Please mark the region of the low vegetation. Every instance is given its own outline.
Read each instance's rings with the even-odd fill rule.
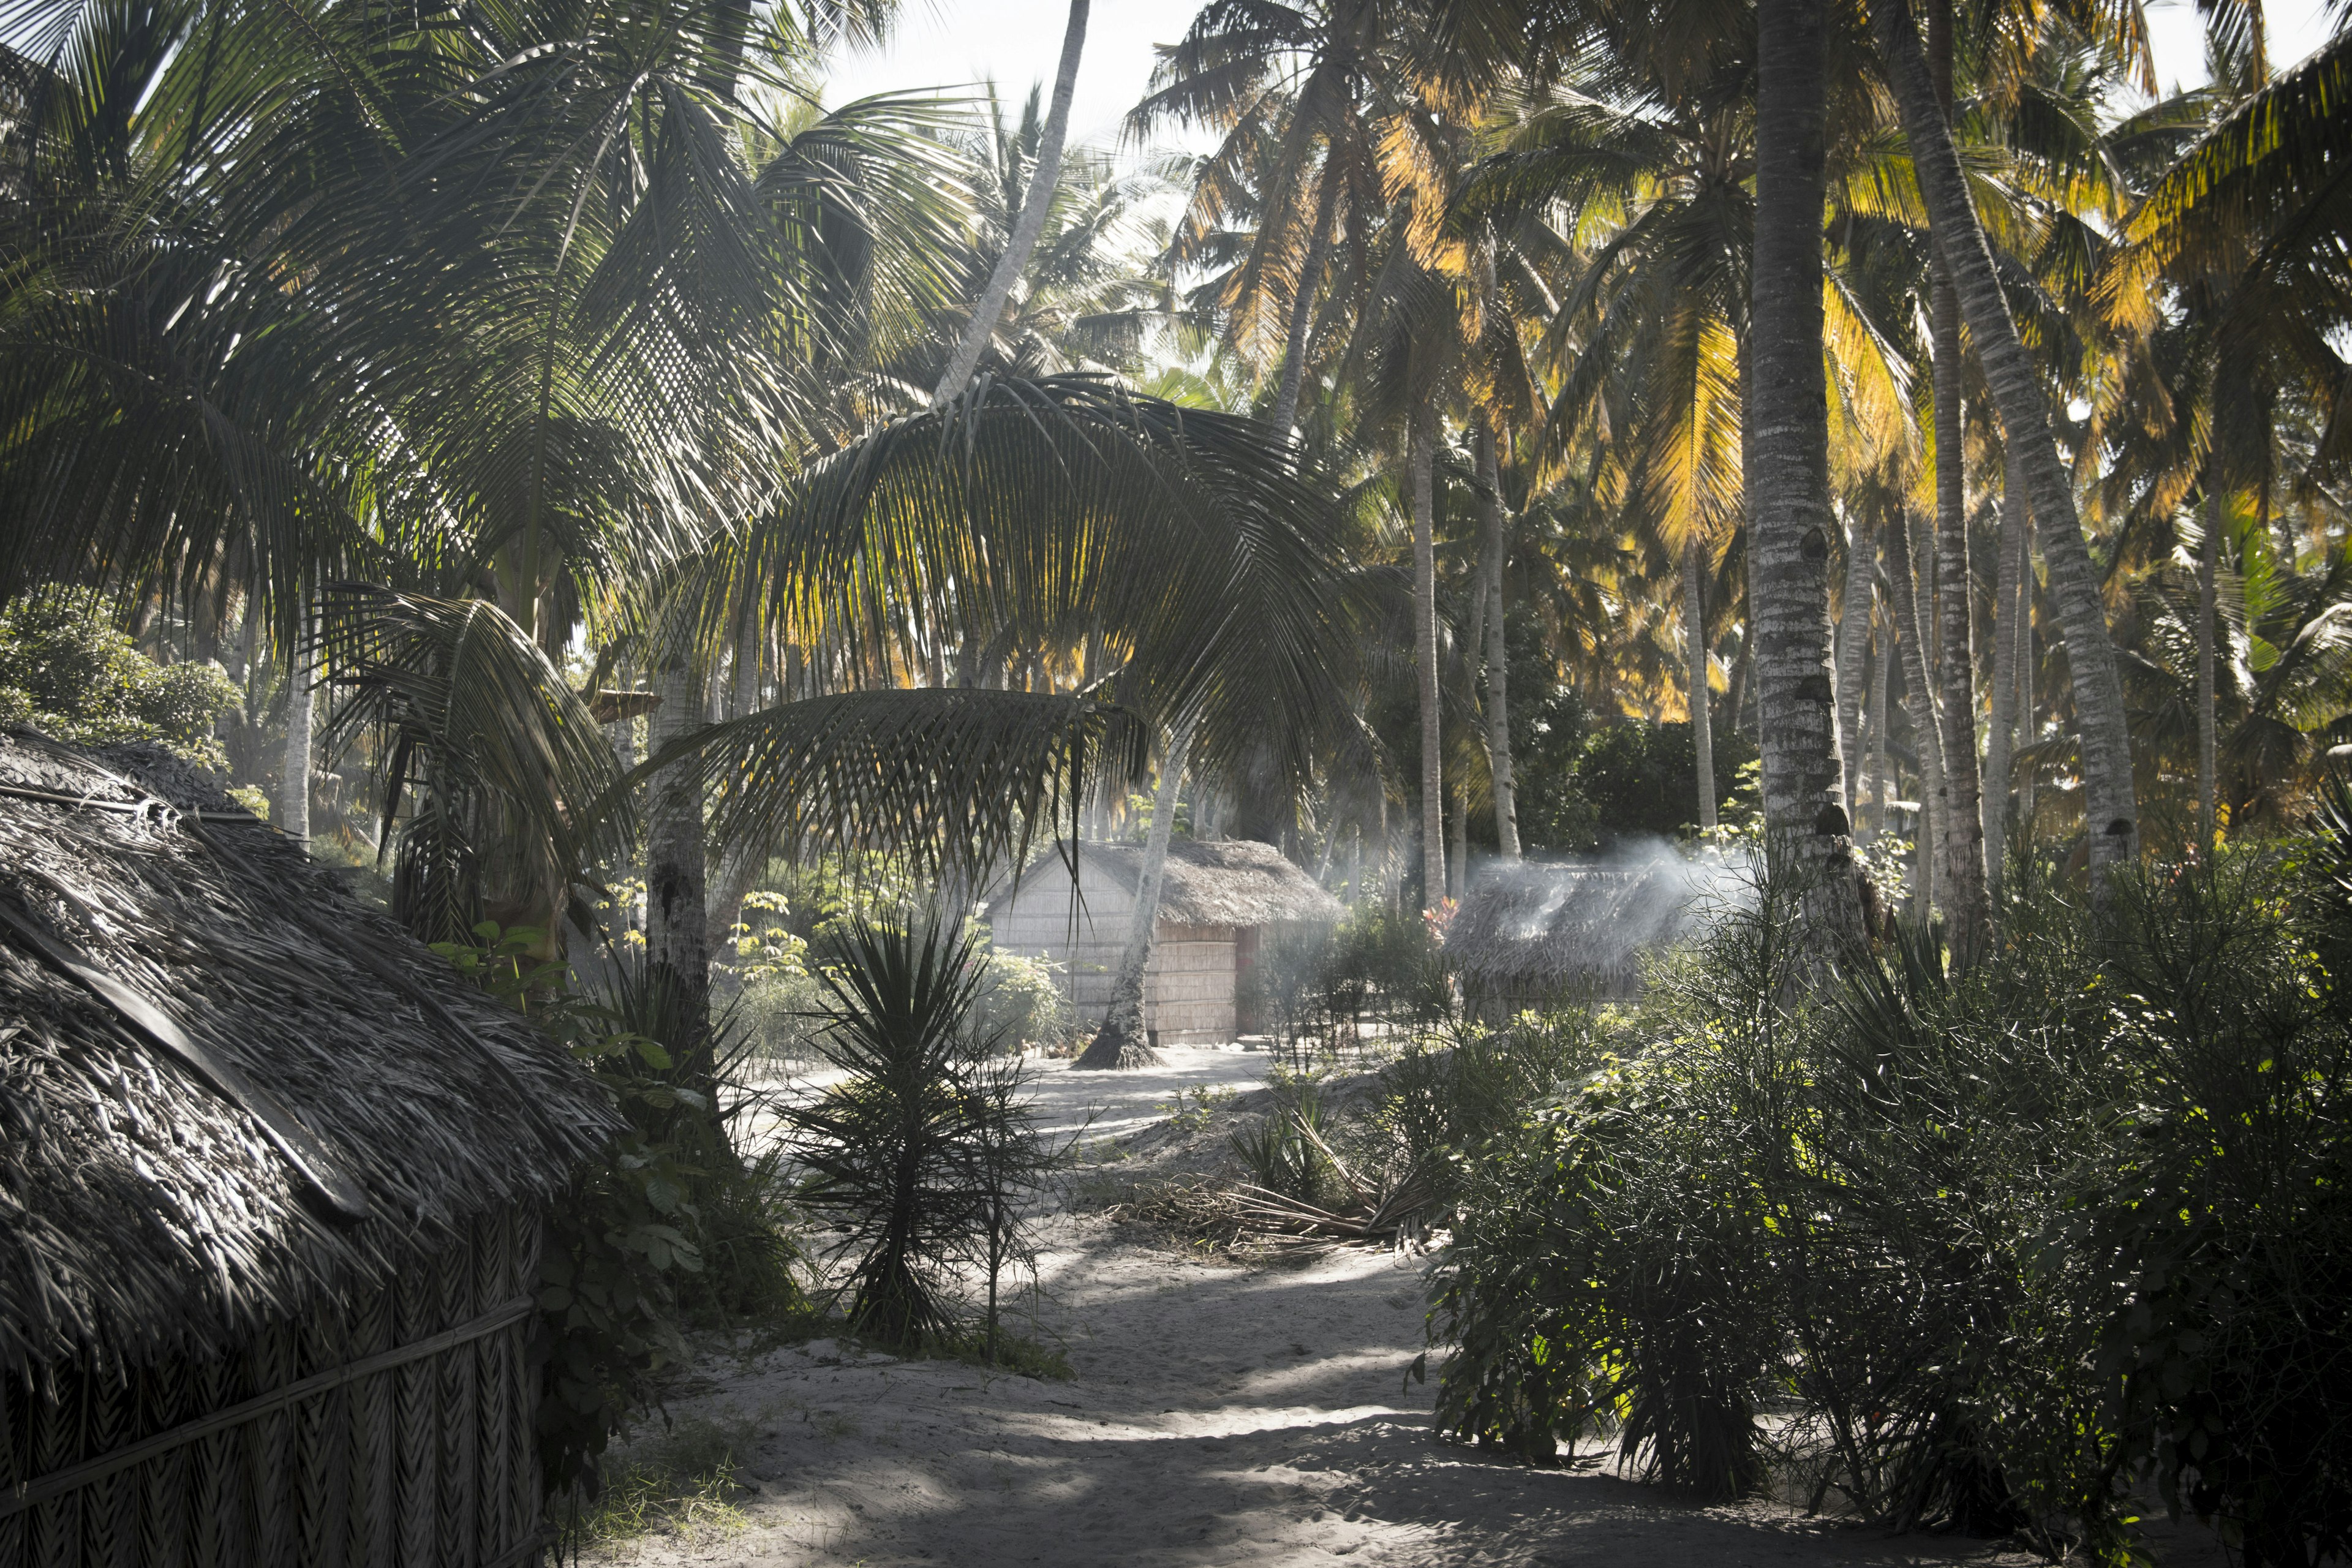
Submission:
[[[1705,1498],[1739,1497],[1776,1478],[1804,1500],[1890,1525],[2017,1534],[2051,1554],[2127,1562],[2150,1481],[2165,1502],[2212,1522],[2250,1564],[2300,1565],[2342,1550],[2352,1500],[2340,1463],[2352,1415],[2352,1323],[2344,1289],[2352,1258],[2352,1000],[2323,959],[2345,942],[2352,835],[2334,833],[2135,876],[2102,921],[2030,856],[2014,865],[2000,952],[1967,975],[1950,973],[1934,932],[1907,927],[1868,962],[1812,992],[1797,986],[1796,902],[1776,885],[1662,971],[1648,1004],[1604,1030],[1612,1047],[1459,1167],[1452,1245],[1434,1273],[1440,1419],[1460,1436],[1546,1462],[1581,1445],[1612,1447],[1646,1476]]]

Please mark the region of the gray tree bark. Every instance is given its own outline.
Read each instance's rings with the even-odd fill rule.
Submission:
[[[1871,8],[1876,39],[1902,117],[1928,213],[1935,247],[1958,293],[1974,349],[1994,395],[2006,440],[2020,452],[2053,591],[2067,645],[2085,792],[2095,896],[2105,901],[2108,869],[2137,857],[2137,809],[2120,673],[2066,469],[2059,459],[2042,378],[2018,334],[1948,131],[1943,122],[1907,0],[1882,0]]]
[[[313,641],[317,620],[306,603],[298,616],[296,637],[288,659],[289,703],[277,825],[283,832],[307,847],[310,835],[310,786],[313,755],[314,691]]]
[[[1871,614],[1876,577],[1876,542],[1858,520],[1847,529],[1845,582],[1836,643],[1839,723],[1847,792],[1859,821],[1862,810],[1862,777],[1864,764],[1862,710],[1868,664]]]
[[[2022,478],[2013,458],[2006,455],[2000,554],[1996,575],[1992,689],[1982,794],[1982,825],[1989,904],[1997,899],[2006,865],[2008,824],[2011,807],[2014,740],[2018,719],[2018,616],[2031,612],[2020,584],[2027,565],[2023,547],[2031,516]]]
[[[1421,805],[1424,897],[1431,907],[1446,895],[1443,785],[1441,700],[1437,658],[1433,542],[1433,412],[1425,403],[1413,414],[1408,437],[1414,551],[1414,618],[1421,737]]]
[[[1286,321],[1285,357],[1275,412],[1275,428],[1286,436],[1294,431],[1301,395],[1308,335],[1317,289],[1328,251],[1328,234],[1335,208],[1339,173],[1328,159],[1318,194],[1316,216]]]
[[[1183,772],[1195,730],[1189,722],[1173,736],[1163,759],[1129,932],[1106,1016],[1087,1048],[1074,1065],[1079,1069],[1133,1069],[1160,1065],[1160,1059],[1151,1047],[1145,1014],[1145,982],[1156,939],[1157,917]]]
[[[676,986],[683,1017],[696,1020],[707,1015],[711,948],[707,907],[707,865],[699,763],[691,759],[667,766],[651,779],[646,802],[647,960],[655,973]],[[658,671],[655,687],[660,701],[653,715],[651,743],[656,752],[703,727],[704,679],[684,654],[672,654]]]
[[[1935,419],[1937,429],[1937,645],[1941,787],[1937,796],[1937,820],[1943,852],[1939,872],[1948,942],[1956,969],[1972,968],[1984,950],[1990,914],[1986,888],[1980,787],[1976,752],[1972,587],[1966,516],[1959,315],[1957,297],[1938,269],[1933,286]]]
[[[1007,300],[1038,243],[1057,182],[1071,103],[1087,32],[1090,0],[1071,0],[1065,37],[1046,121],[1041,132],[1036,162],[1009,241],[978,301],[963,336],[934,391],[931,405],[936,408],[961,392],[969,383],[1003,314]]]
[[[1500,491],[1499,461],[1492,426],[1481,419],[1479,460],[1486,538],[1486,581],[1484,597],[1490,618],[1486,629],[1487,742],[1500,858],[1507,863],[1518,861],[1522,851],[1516,818],[1515,769],[1508,721],[1508,682],[1505,584],[1507,548]]]
[[[1710,697],[1708,687],[1709,654],[1706,631],[1701,547],[1695,535],[1685,542],[1683,563],[1684,620],[1685,634],[1687,706],[1693,736],[1698,826],[1710,832],[1718,825],[1713,765]]]
[[[1757,201],[1750,331],[1752,395],[1744,399],[1744,463],[1749,539],[1749,596],[1759,689],[1765,819],[1778,852],[1802,867],[1807,882],[1808,942],[1819,962],[1848,951],[1864,940],[1843,776],[1830,643],[1828,571],[1832,516],[1822,299],[1822,220],[1825,190],[1826,0],[1759,0],[1756,131]]]
[[[2218,461],[2209,458],[2206,484],[2206,520],[2198,564],[2199,602],[2196,687],[2198,741],[2198,784],[2200,857],[2212,854],[2217,823],[2217,730],[2215,657],[2217,599],[2216,578],[2219,542],[2227,520]]]
[[[1877,668],[1871,689],[1868,723],[1870,747],[1867,769],[1868,798],[1866,833],[1872,842],[1885,830],[1885,803],[1891,793],[1892,763],[1888,736],[1890,696],[1894,677],[1895,655],[1895,628],[1890,612],[1879,616]]]
[[[1918,751],[1921,782],[1912,894],[1914,920],[1925,920],[1936,899],[1936,811],[1941,793],[1940,729],[1924,650],[1928,645],[1916,583],[1907,521],[1899,519],[1888,531],[1889,574],[1899,626],[1897,642],[1903,662],[1906,701]]]

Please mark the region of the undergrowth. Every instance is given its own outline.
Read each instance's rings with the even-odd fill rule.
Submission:
[[[2095,917],[2027,849],[2011,868],[1996,952],[1969,973],[1950,971],[1936,932],[1914,927],[1811,984],[1799,897],[1777,879],[1659,972],[1643,1008],[1617,1026],[1576,1025],[1600,1050],[1454,1166],[1454,1241],[1434,1274],[1439,1419],[1455,1436],[1550,1463],[1563,1447],[1610,1446],[1653,1479],[1705,1498],[1742,1496],[1774,1473],[1804,1480],[1806,1500],[1890,1526],[2014,1535],[2047,1553],[2121,1566],[2136,1558],[2139,1488],[2212,1523],[2250,1568],[2307,1568],[2352,1537],[2352,1002],[2326,959],[2352,944],[2352,804],[2342,800],[2331,831],[2282,847],[2233,848],[2207,864],[2127,871]]]

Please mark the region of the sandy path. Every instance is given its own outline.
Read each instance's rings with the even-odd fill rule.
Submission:
[[[961,1364],[860,1357],[826,1342],[704,1368],[706,1393],[671,1404],[673,1415],[718,1421],[739,1433],[740,1472],[759,1492],[740,1504],[749,1528],[697,1541],[656,1535],[586,1560],[604,1563],[762,1564],[1294,1565],[1330,1562],[1406,1565],[1601,1563],[1634,1568],[1748,1568],[1783,1563],[2021,1563],[1982,1543],[1886,1537],[1810,1521],[1766,1505],[1697,1510],[1609,1475],[1500,1463],[1433,1438],[1427,1389],[1402,1386],[1422,1339],[1421,1260],[1360,1252],[1330,1255],[1308,1267],[1243,1268],[1138,1242],[1135,1231],[1086,1215],[1052,1220],[1041,1322],[1063,1340],[1077,1376],[1068,1383],[990,1375]],[[1121,1086],[1118,1121],[1170,1084]],[[1084,1098],[1090,1073],[1052,1086],[1066,1100]]]

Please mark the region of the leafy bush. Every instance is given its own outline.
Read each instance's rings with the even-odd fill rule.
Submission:
[[[1328,1130],[1318,1088],[1312,1079],[1296,1079],[1276,1088],[1274,1106],[1255,1122],[1235,1129],[1229,1136],[1229,1145],[1258,1187],[1312,1204],[1324,1197],[1333,1174],[1325,1141]]]
[[[101,617],[93,603],[81,596],[53,591],[19,599],[0,611],[0,723],[29,723],[64,742],[94,746],[137,740],[157,741],[186,761],[220,772],[226,769],[226,756],[210,732],[215,718],[239,700],[237,688],[213,664],[159,665],[136,650],[128,636]]]
[[[2097,927],[2031,858],[2012,883],[1998,952],[1969,974],[1948,973],[1933,934],[1917,930],[1815,990],[1800,984],[1794,896],[1772,884],[1666,969],[1620,1050],[1464,1168],[1453,1245],[1436,1273],[1441,1418],[1459,1435],[1548,1458],[1559,1443],[1610,1439],[1658,1477],[1709,1496],[1738,1495],[1776,1463],[1818,1503],[1833,1495],[1881,1522],[2019,1532],[2045,1550],[2122,1563],[2130,1553],[2131,1489],[2152,1473],[2176,1505],[2214,1521],[2252,1563],[2296,1565],[2345,1550],[2352,1331],[2352,1146],[2345,1136],[2351,1014],[2314,951],[2352,927],[2342,887],[2307,862],[2336,858],[2352,881],[2352,812],[2339,841],[2286,854],[2245,849],[2130,883]],[[1769,1436],[1757,1413],[1788,1412]]]
[[[1069,1039],[1076,1028],[1076,1012],[1055,976],[1061,966],[1048,961],[987,948],[982,949],[983,975],[975,1004],[971,1026],[978,1037],[993,1042],[999,1049],[1014,1052],[1057,1046]],[[976,930],[975,941],[986,941]]]
[[[1420,1174],[1440,1206],[1451,1207],[1460,1175],[1484,1161],[1491,1145],[1517,1139],[1531,1107],[1565,1083],[1575,1080],[1608,1060],[1609,1037],[1590,1013],[1572,1011],[1549,1014],[1527,1013],[1498,1027],[1464,1021],[1435,1036],[1415,1037],[1380,1075],[1380,1099],[1370,1118],[1373,1135],[1385,1145],[1378,1163]]]

